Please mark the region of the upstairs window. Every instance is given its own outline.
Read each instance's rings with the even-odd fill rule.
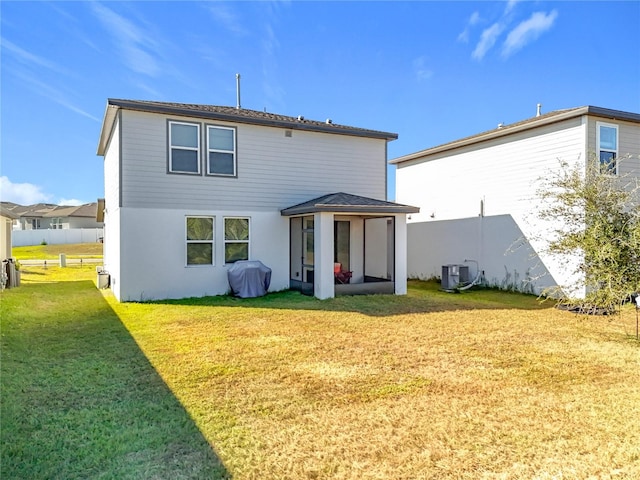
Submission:
[[[236,152],[235,129],[233,128],[214,126],[207,126],[207,174],[213,175],[236,176]]]
[[[214,217],[186,217],[186,263],[188,266],[195,265],[213,265],[213,261]]]
[[[169,121],[169,171],[173,173],[179,173],[200,174],[200,125]]]
[[[597,139],[596,139],[601,172],[616,175],[618,172],[616,159],[618,155],[618,127],[615,125],[597,122],[596,126],[597,132]]]
[[[249,218],[238,218],[226,217],[224,221],[225,259],[225,263],[233,263],[240,260],[249,260]]]

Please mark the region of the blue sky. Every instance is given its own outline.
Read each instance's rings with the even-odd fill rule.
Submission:
[[[319,120],[332,119],[335,123],[399,133],[399,139],[388,144],[389,159],[534,116],[537,102],[546,111],[589,105],[640,113],[640,1],[589,1],[553,2],[523,0],[491,2],[304,2],[152,2],[80,1],[48,2],[0,1],[1,54],[0,199],[24,204],[42,202],[73,204],[93,201],[103,195],[102,158],[95,154],[107,97],[225,105],[236,104],[235,73],[242,74],[242,107]],[[394,199],[394,171],[389,167],[389,198]]]

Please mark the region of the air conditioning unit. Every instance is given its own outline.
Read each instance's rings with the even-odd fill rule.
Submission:
[[[462,285],[466,284],[470,281],[469,274],[469,267],[466,265],[451,264],[442,266],[441,287],[445,290],[452,290]]]

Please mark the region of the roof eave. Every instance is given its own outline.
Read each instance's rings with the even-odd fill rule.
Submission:
[[[119,108],[119,106],[111,104],[111,100],[109,98],[107,105],[104,116],[101,130],[99,140],[97,155],[104,156],[108,142],[112,132],[114,124]]]
[[[296,122],[289,122],[284,120],[252,118],[218,112],[195,111],[190,109],[169,106],[146,104],[116,99],[108,99],[108,105],[129,110],[142,111],[151,113],[168,114],[199,118],[205,118],[214,120],[267,126],[334,134],[361,137],[383,139],[389,141],[398,139],[398,134],[389,132],[361,129],[356,129],[345,127],[340,128],[304,123],[304,121]],[[101,146],[104,134],[104,127],[101,136]],[[106,124],[108,111],[105,115],[105,126]]]
[[[303,215],[324,212],[328,212],[344,214],[365,214],[370,215],[393,214],[402,214],[419,213],[420,209],[416,207],[402,205],[381,207],[369,206],[347,206],[325,205],[313,205],[315,206],[295,207],[288,208],[281,210],[281,215],[286,216]]]
[[[479,143],[535,128],[559,122],[580,116],[589,115],[618,120],[623,120],[635,122],[640,122],[640,114],[633,113],[608,109],[600,107],[588,106],[584,106],[571,109],[553,116],[536,119],[534,118],[531,122],[505,127],[437,146],[393,159],[387,163],[396,165],[425,157],[431,155]]]
[[[566,112],[531,123],[513,126],[506,126],[502,128],[486,132],[482,134],[451,142],[410,154],[390,160],[389,164],[398,164],[421,158],[426,156],[475,144],[509,135],[541,126],[547,125],[579,116],[584,115],[587,111],[589,107],[582,107],[582,108]]]

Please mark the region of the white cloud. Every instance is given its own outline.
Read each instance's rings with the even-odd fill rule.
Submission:
[[[422,57],[416,58],[413,62],[413,66],[416,76],[419,81],[430,79],[433,75],[433,71],[428,68],[425,56],[420,56]]]
[[[458,36],[458,40],[464,43],[468,43],[470,31],[471,27],[479,23],[481,19],[479,12],[475,11],[470,17],[465,28]]]
[[[234,11],[231,10],[228,5],[220,2],[216,2],[209,7],[208,9],[211,14],[218,23],[222,24],[223,27],[229,31],[239,36],[243,36],[248,34],[248,30],[243,25]]]
[[[513,29],[508,35],[504,43],[502,50],[502,56],[507,57],[521,49],[528,44],[534,41],[543,33],[552,27],[558,15],[557,11],[553,10],[547,14],[543,12],[536,12],[531,15],[530,18],[522,22]]]
[[[52,101],[71,111],[94,121],[100,123],[101,119],[87,112],[73,103],[65,93],[55,88],[50,85],[39,80],[32,76],[18,72],[13,72],[15,76],[23,80],[30,88],[34,92],[44,97],[48,100]]]
[[[486,29],[482,32],[480,40],[476,47],[472,53],[472,58],[477,60],[481,60],[489,50],[493,47],[496,42],[499,35],[503,32],[504,28],[502,24],[498,23],[494,23],[493,25]]]
[[[106,7],[97,3],[92,3],[93,10],[97,17],[111,35],[114,42],[118,46],[127,67],[133,71],[155,77],[162,73],[155,56],[155,52],[157,48],[157,42],[141,28],[137,26],[130,20],[118,14]]]
[[[66,73],[65,69],[53,62],[32,53],[11,42],[5,38],[0,39],[3,48],[7,50],[15,58],[20,62],[28,65],[42,67],[60,73]]]
[[[504,14],[506,15],[510,13],[518,2],[522,0],[507,0],[507,5],[506,5]]]
[[[0,199],[3,201],[7,201],[23,205],[29,205],[39,203],[47,203],[52,201],[52,196],[43,192],[41,187],[30,183],[12,183],[7,176],[0,176]]]

